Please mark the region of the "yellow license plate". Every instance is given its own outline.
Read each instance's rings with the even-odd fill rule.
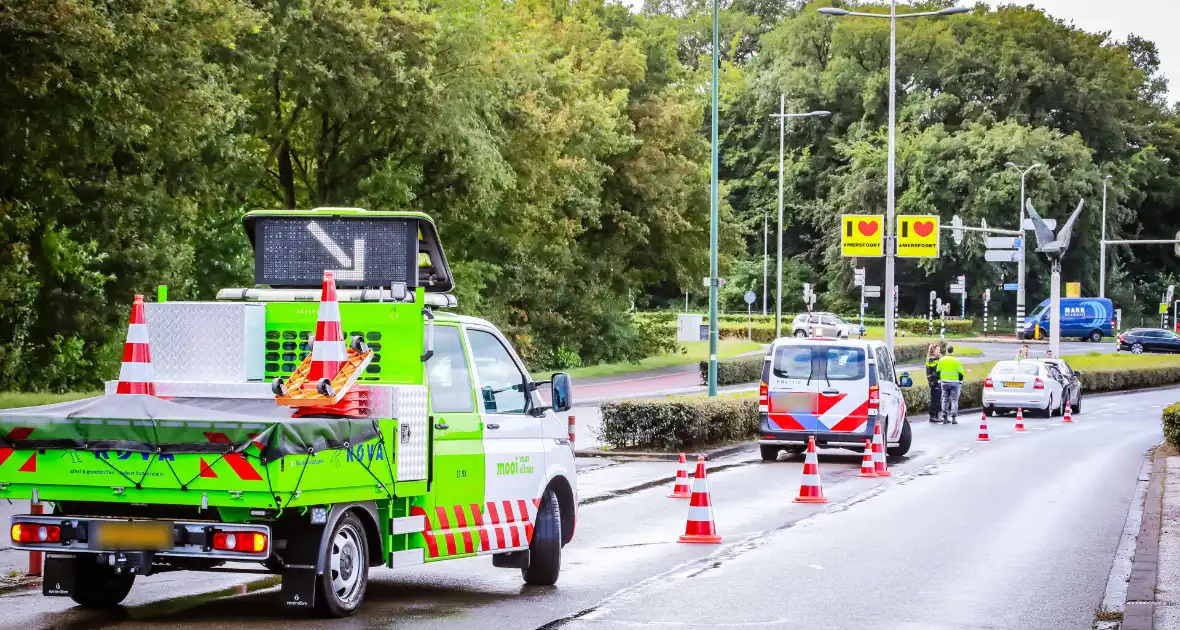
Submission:
[[[1008,381],[1003,383],[1004,387],[1008,387],[1023,388],[1025,383]]]
[[[132,522],[95,522],[94,547],[104,550],[158,551],[172,549],[174,545],[173,524],[168,522],[136,521]]]

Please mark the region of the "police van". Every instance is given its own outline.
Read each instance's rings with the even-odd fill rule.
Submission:
[[[912,435],[901,390],[913,384],[908,373],[897,374],[891,351],[883,342],[822,337],[777,339],[768,349],[762,373],[759,394],[760,444],[762,460],[775,461],[780,451],[801,452],[812,436],[818,446],[863,450],[865,439],[872,439],[875,427],[880,423],[890,456],[903,456],[910,450]]]

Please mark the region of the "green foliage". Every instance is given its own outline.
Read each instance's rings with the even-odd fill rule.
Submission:
[[[604,404],[601,409],[602,419],[600,440],[617,449],[634,449],[675,451],[755,438],[758,430],[757,399],[702,399],[684,398],[679,399],[625,401]]]
[[[1175,403],[1165,408],[1162,415],[1163,431],[1165,439],[1168,443],[1176,447],[1180,447],[1180,403]]]

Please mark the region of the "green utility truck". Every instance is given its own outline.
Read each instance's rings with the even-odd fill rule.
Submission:
[[[577,514],[575,465],[569,426],[554,415],[571,407],[570,377],[556,373],[551,381],[535,382],[505,337],[489,322],[444,311],[455,306],[452,277],[433,221],[425,214],[322,207],[309,211],[256,211],[245,216],[244,225],[255,252],[255,288],[222,289],[214,302],[153,301],[144,306],[156,396],[118,394],[115,382],[108,383],[106,395],[80,401],[0,412],[0,498],[47,502],[49,514],[13,516],[9,533],[15,548],[45,552],[44,595],[69,597],[85,607],[112,607],[124,600],[137,576],[177,570],[245,570],[281,575],[283,602],[330,616],[349,616],[363,601],[370,566],[400,567],[487,554],[495,566],[521,569],[525,583],[551,585],[558,579],[562,547],[572,539]],[[347,413],[279,405],[271,383],[294,374],[314,340],[324,271],[335,274],[342,330],[354,346],[374,351],[353,387],[360,393]]]

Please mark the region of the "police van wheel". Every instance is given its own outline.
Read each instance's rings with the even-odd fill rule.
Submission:
[[[350,616],[359,608],[367,588],[368,558],[367,540],[361,523],[354,514],[348,513],[337,522],[324,552],[324,571],[318,578],[318,591],[315,603],[317,612],[324,616],[339,618]]]
[[[777,461],[780,450],[780,447],[775,445],[760,445],[760,452],[762,461],[772,462]]]
[[[547,490],[537,514],[537,518],[530,546],[530,558],[528,567],[520,570],[526,584],[540,586],[552,586],[557,582],[560,570],[562,541],[560,509],[556,496],[552,491]]]
[[[70,596],[73,601],[84,608],[97,609],[109,609],[118,605],[125,599],[132,587],[135,575],[130,573],[116,574],[110,566],[97,564],[95,554],[84,554],[76,557],[74,563],[75,585]]]
[[[910,450],[912,442],[912,435],[909,421],[904,419],[902,432],[897,445],[888,447],[887,454],[893,457],[900,457],[906,455]]]

